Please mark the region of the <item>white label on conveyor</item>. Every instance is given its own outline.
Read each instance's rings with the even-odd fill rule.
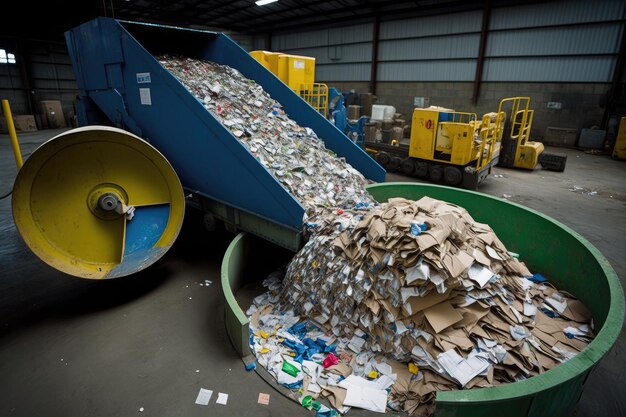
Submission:
[[[150,88],[141,88],[139,89],[140,97],[140,101],[142,105],[152,105],[151,98]]]
[[[151,76],[149,72],[144,72],[146,73],[136,73],[136,77],[137,81],[138,84],[147,83],[151,83]]]
[[[305,67],[305,62],[300,60],[294,60],[294,68],[297,69],[304,69]]]

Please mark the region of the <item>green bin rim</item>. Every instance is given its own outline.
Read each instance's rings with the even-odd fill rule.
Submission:
[[[477,192],[438,185],[404,182],[389,182],[368,185],[367,189],[371,191],[401,187],[418,188],[425,191],[424,196],[428,189],[448,189],[456,193],[472,195],[489,200],[504,202],[521,210],[527,211],[552,223],[571,235],[587,249],[601,268],[608,282],[610,294],[610,301],[609,310],[604,324],[592,342],[582,351],[573,358],[544,373],[522,381],[494,387],[469,390],[443,391],[437,393],[436,403],[474,403],[508,401],[514,399],[531,396],[555,386],[565,383],[575,377],[590,370],[609,351],[616,341],[621,331],[624,320],[625,305],[622,287],[616,273],[608,261],[595,246],[574,230],[546,215],[517,203]]]

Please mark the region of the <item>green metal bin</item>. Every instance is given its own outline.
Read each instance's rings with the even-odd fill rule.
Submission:
[[[410,183],[382,183],[369,186],[368,191],[379,201],[385,201],[393,196],[416,200],[426,195],[465,207],[475,220],[489,224],[510,251],[517,252],[530,269],[547,277],[553,284],[574,294],[592,311],[597,337],[576,357],[547,372],[524,381],[490,388],[440,392],[436,396],[436,417],[464,416],[551,417],[571,415],[582,394],[585,382],[590,372],[617,340],[624,320],[624,297],[621,286],[615,272],[603,255],[583,237],[568,227],[538,212],[508,201],[475,192],[434,185]],[[227,301],[226,306],[227,329],[233,345],[242,356],[251,354],[247,343],[248,323],[233,295],[243,277],[235,275],[244,269],[237,263],[246,262],[246,251],[253,250],[254,242],[252,236],[242,234],[233,241],[226,252],[222,267],[222,283]]]

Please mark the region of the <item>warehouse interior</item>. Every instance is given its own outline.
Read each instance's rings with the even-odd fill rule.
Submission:
[[[211,148],[193,149],[193,132],[201,126],[176,102],[158,110],[157,86],[165,78],[151,69],[153,92],[132,99],[128,80],[116,87],[123,107],[112,110],[96,95],[105,85],[88,85],[102,54],[106,84],[115,85],[118,71],[131,71],[143,85],[130,54],[133,35],[142,46],[132,54],[152,56],[190,92],[197,86],[183,57],[167,62],[168,54],[195,51],[196,39],[224,39],[204,32],[223,33],[243,50],[225,41],[205,49],[213,56],[236,61],[242,52],[265,51],[314,58],[314,82],[336,89],[344,106],[347,139],[336,129],[359,152],[331,150],[372,181],[428,187],[434,177],[419,174],[419,164],[404,170],[380,157],[404,146],[411,151],[418,131],[414,112],[437,108],[474,115],[469,124],[498,109],[503,98],[528,96],[531,110],[527,141],[538,144],[530,169],[487,162],[471,188],[495,208],[500,201],[531,210],[534,219],[553,218],[569,236],[548,249],[544,234],[516,230],[528,251],[569,254],[571,259],[544,259],[545,264],[585,263],[568,247],[569,237],[585,246],[605,275],[566,276],[597,295],[573,293],[584,300],[622,313],[610,326],[611,340],[598,340],[579,355],[594,362],[579,369],[573,384],[547,372],[542,397],[511,389],[506,402],[481,400],[475,408],[456,409],[443,401],[419,415],[534,415],[618,416],[626,411],[626,338],[623,321],[626,239],[626,7],[623,1],[418,0],[414,1],[350,0],[315,1],[279,0],[258,6],[253,0],[214,1],[92,0],[66,2],[52,25],[37,25],[59,11],[59,4],[18,4],[12,18],[0,28],[0,99],[9,101],[11,124],[4,107],[0,119],[0,353],[1,416],[228,415],[334,415],[302,406],[302,393],[279,385],[259,363],[253,371],[233,339],[224,269],[238,232],[247,232],[254,250],[243,258],[246,285],[234,293],[244,312],[264,289],[261,282],[278,266],[284,266],[304,244],[300,233],[295,241],[285,231],[291,215],[304,213],[294,197],[281,206],[282,195],[262,195],[276,185],[263,176],[271,163],[238,172],[225,168],[231,160],[216,154],[205,160]],[[80,261],[49,260],[16,223],[31,215],[17,206],[25,192],[16,185],[29,177],[16,166],[14,128],[26,169],[46,154],[45,141],[83,125],[112,125],[147,140],[165,160],[158,170],[172,169],[180,177],[187,207],[180,210],[180,232],[154,260],[130,266],[113,279],[80,279]],[[268,105],[269,113],[290,117],[317,132],[328,132],[326,124],[307,113],[295,114],[298,91],[288,90],[260,65],[247,63],[238,70],[268,73],[256,80],[286,108],[284,114]],[[64,197],[51,189],[48,224],[79,225]],[[120,42],[124,57],[109,55],[108,20],[93,20],[105,17],[119,21]],[[60,179],[74,167],[87,167],[91,163],[66,157],[58,166]],[[134,107],[148,105],[161,112],[147,123]],[[393,109],[392,121],[375,124],[375,109]],[[346,416],[374,416],[374,411],[353,407]],[[556,155],[559,167],[553,170],[541,155]],[[611,282],[610,297],[603,292],[594,280]],[[233,141],[256,133],[231,129]],[[198,404],[203,389],[213,391],[207,405]],[[217,128],[210,124],[201,136],[220,137]],[[465,186],[462,180],[447,182],[447,177],[436,186]],[[95,232],[84,234],[87,243],[99,241]],[[505,208],[500,215],[492,209],[487,218],[507,217]],[[560,394],[550,394],[551,385],[562,384]],[[157,132],[161,129],[171,143],[164,145]],[[250,201],[229,203],[230,194]],[[410,415],[389,406],[387,414]],[[125,158],[110,163],[123,171]],[[48,171],[48,184],[54,184],[56,171]],[[209,180],[192,172],[215,173]],[[286,214],[272,218],[271,212],[284,209]],[[131,225],[133,212],[121,213]],[[251,107],[267,106],[260,97]],[[34,223],[46,219],[33,211]],[[252,338],[242,336],[249,351]],[[213,103],[199,101],[209,112]],[[210,171],[212,163],[224,172]],[[255,189],[244,189],[254,179]]]

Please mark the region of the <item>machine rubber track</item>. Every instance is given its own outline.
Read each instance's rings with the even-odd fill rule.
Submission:
[[[367,142],[365,145],[366,151],[384,168],[389,172],[399,173],[403,175],[430,181],[434,183],[464,188],[472,190],[476,190],[477,186],[484,180],[490,172],[492,167],[498,161],[495,161],[480,172],[469,166],[459,166],[421,159],[408,157],[409,149],[406,145],[395,146],[379,143],[373,143]]]

